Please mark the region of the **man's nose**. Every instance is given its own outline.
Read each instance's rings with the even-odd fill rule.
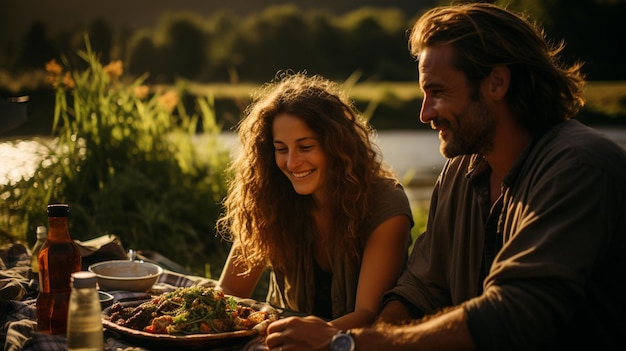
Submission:
[[[420,111],[420,120],[421,122],[426,124],[430,123],[430,121],[436,117],[436,113],[434,108],[432,107],[434,106],[429,98],[425,95],[424,96]]]

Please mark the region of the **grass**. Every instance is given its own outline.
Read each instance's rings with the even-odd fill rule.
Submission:
[[[596,82],[590,82],[585,93],[587,100],[587,106],[591,109],[597,111],[604,111],[605,114],[612,116],[621,114],[625,114],[626,106],[626,81],[598,81]]]
[[[368,82],[358,83],[349,87],[350,95],[355,99],[372,100],[376,100],[389,95],[393,95],[402,100],[421,99],[422,95],[416,80],[415,82]],[[212,83],[206,84],[191,82],[186,84],[190,93],[199,95],[212,96],[216,98],[244,99],[248,99],[253,91],[261,85],[258,83]],[[624,85],[626,88],[626,81]]]
[[[354,83],[355,77],[350,77],[345,81],[352,97],[357,100],[379,101],[391,96],[402,101],[408,101],[423,98],[417,80],[402,82],[384,81],[378,82],[370,81]],[[585,92],[588,107],[594,110],[601,111],[608,115],[626,115],[626,81],[589,81]],[[211,96],[217,99],[230,99],[247,101],[252,93],[261,83],[248,82],[240,83],[229,83],[225,82],[211,83],[185,82],[189,93],[202,96]],[[45,77],[45,72],[36,70],[16,77],[5,71],[0,71],[0,89],[9,93],[16,93],[22,90],[36,90]],[[157,86],[154,90],[171,89],[171,87]]]
[[[427,128],[427,125],[418,122],[417,118],[421,105],[422,94],[416,81],[404,82],[366,82],[354,83],[354,79],[348,79],[344,84],[356,106],[365,116],[377,130],[411,130]],[[585,92],[586,105],[576,118],[587,125],[596,126],[626,125],[626,81],[605,82],[601,81],[588,82]],[[232,129],[238,121],[238,117],[250,101],[251,93],[260,85],[252,83],[230,84],[223,83],[213,84],[202,84],[194,83],[189,85],[189,90],[191,94],[202,97],[213,94],[216,98],[216,108],[225,129]]]
[[[48,224],[45,210],[48,203],[70,203],[69,229],[73,240],[87,240],[105,234],[116,234],[127,248],[138,248],[159,252],[199,275],[213,275],[218,273],[226,257],[228,245],[212,233],[221,208],[220,200],[226,195],[225,168],[229,160],[229,151],[219,143],[218,136],[221,131],[216,123],[211,96],[194,100],[197,113],[189,114],[180,100],[186,95],[176,87],[144,95],[141,78],[127,85],[121,81],[122,71],[114,64],[103,66],[89,47],[78,54],[88,63],[85,70],[74,70],[52,61],[48,65],[48,82],[54,86],[54,105],[52,126],[53,142],[40,145],[46,149],[46,155],[36,164],[33,176],[0,185],[0,228],[9,241],[33,242],[36,226]],[[196,138],[199,124],[203,127],[204,138],[200,141]],[[207,263],[215,272],[206,272]],[[197,150],[203,150],[201,157]]]
[[[351,96],[356,99],[364,99],[373,100],[388,95],[392,95],[402,100],[422,99],[423,95],[420,89],[417,81],[405,82],[394,82],[384,81],[382,82],[364,82],[358,83],[349,88]],[[587,83],[585,94],[589,105],[597,107],[606,106],[607,102],[611,108],[615,108],[619,106],[623,109],[626,98],[626,81],[591,81]],[[191,93],[199,95],[214,96],[217,98],[223,98],[242,99],[249,98],[250,94],[261,84],[255,83],[211,83],[207,84],[197,83],[188,83],[188,88]]]

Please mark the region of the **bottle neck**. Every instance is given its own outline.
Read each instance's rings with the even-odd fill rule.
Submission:
[[[48,238],[50,240],[71,240],[69,233],[68,224],[68,217],[49,217],[48,220],[49,221]]]

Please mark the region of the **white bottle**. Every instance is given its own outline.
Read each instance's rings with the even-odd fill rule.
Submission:
[[[95,273],[86,271],[72,273],[72,289],[70,297],[67,326],[68,351],[103,351],[103,329],[101,317],[101,307],[96,287],[97,278]]]

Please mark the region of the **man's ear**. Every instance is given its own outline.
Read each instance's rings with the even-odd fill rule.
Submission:
[[[505,97],[509,87],[510,81],[510,71],[508,67],[504,65],[498,65],[493,67],[490,73],[487,77],[487,85],[486,87],[488,92],[494,100],[499,100]]]

